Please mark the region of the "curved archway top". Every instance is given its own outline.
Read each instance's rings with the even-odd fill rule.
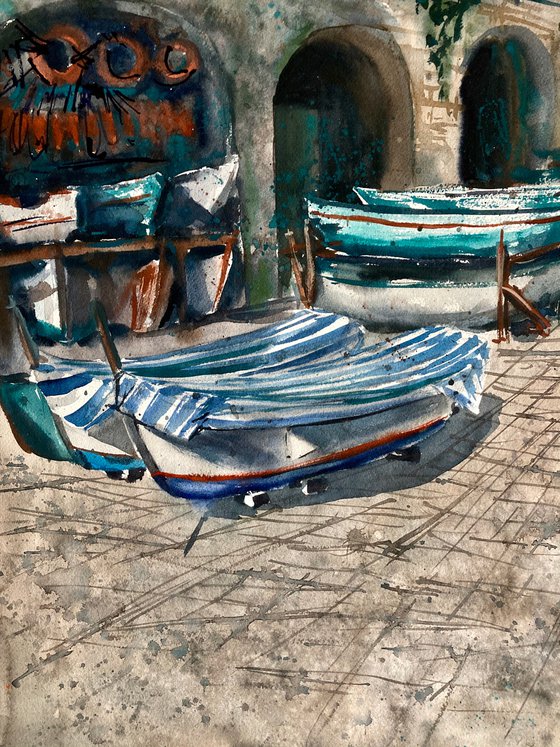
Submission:
[[[414,123],[411,87],[407,68],[399,48],[388,31],[369,27],[347,25],[320,29],[310,34],[292,55],[280,74],[274,97],[274,145],[276,221],[280,246],[285,246],[285,231],[293,231],[297,238],[302,234],[305,217],[305,197],[310,194],[342,202],[356,200],[353,190],[356,185],[400,190],[411,183],[414,170]],[[288,283],[289,267],[280,264],[281,283]]]
[[[385,148],[385,167],[380,186],[385,189],[401,189],[409,185],[413,181],[414,169],[414,112],[411,80],[407,65],[399,46],[390,32],[382,28],[366,25],[345,24],[329,26],[312,31],[294,52],[288,61],[282,72],[286,69],[295,55],[305,48],[320,43],[328,43],[355,49],[362,53],[377,71],[389,117],[388,128],[389,132]]]
[[[540,38],[531,30],[521,26],[508,25],[490,28],[472,44],[462,60],[461,68],[464,73],[482,46],[495,40],[502,42],[513,41],[519,44],[523,52],[530,78],[538,95],[539,107],[529,113],[529,122],[535,129],[538,139],[537,147],[547,147],[549,141],[552,134],[556,99],[556,78],[551,53]]]
[[[539,38],[527,28],[516,26],[503,26],[487,30],[471,47],[463,62],[464,74],[461,81],[460,94],[463,105],[461,131],[460,170],[462,180],[472,185],[504,186],[521,179],[534,180],[544,165],[542,160],[549,148],[554,122],[555,90],[554,72],[549,52]]]

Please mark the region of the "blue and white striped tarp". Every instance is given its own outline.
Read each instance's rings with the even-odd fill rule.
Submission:
[[[484,368],[488,355],[488,345],[475,334],[435,326],[404,334],[384,342],[368,346],[357,346],[336,358],[318,356],[313,363],[295,358],[282,369],[267,367],[264,346],[257,356],[266,363],[262,366],[244,367],[234,373],[207,372],[176,377],[172,384],[156,378],[138,377],[128,371],[120,376],[118,387],[106,371],[96,374],[89,370],[41,383],[42,390],[58,412],[75,425],[87,429],[109,417],[118,409],[145,424],[175,438],[190,438],[199,427],[233,429],[238,428],[277,427],[344,419],[388,409],[441,392],[458,406],[477,412],[482,391]],[[188,352],[204,370],[199,347]],[[238,338],[231,338],[233,350],[240,350]],[[183,370],[185,358],[181,357],[179,372]]]
[[[257,370],[278,371],[295,364],[312,364],[320,360],[336,360],[346,353],[356,351],[363,343],[364,329],[357,321],[331,313],[307,310],[296,313],[284,321],[248,332],[212,342],[163,354],[138,358],[123,358],[123,368],[130,373],[158,379],[166,378],[173,379],[191,376],[234,373]],[[109,375],[110,369],[105,361],[78,361],[48,355],[39,370],[42,379],[52,374],[57,378],[78,373],[87,373],[93,375]]]
[[[132,417],[137,421],[176,439],[187,440],[198,430],[203,420],[209,413],[216,398],[212,396],[190,391],[173,384],[157,382],[141,378],[125,373],[120,373],[116,385],[116,394],[115,409]]]

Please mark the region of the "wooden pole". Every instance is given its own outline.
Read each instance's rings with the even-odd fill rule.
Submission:
[[[122,363],[109,328],[107,317],[103,306],[100,301],[95,300],[92,304],[92,309],[105,354],[112,372],[115,377],[122,371]]]
[[[306,267],[305,280],[306,294],[310,307],[314,304],[316,296],[316,274],[315,261],[313,253],[310,223],[308,219],[305,219],[304,234],[306,253]]]
[[[290,251],[290,258],[292,269],[300,297],[303,304],[306,308],[310,307],[304,280],[302,267],[297,256],[297,250],[296,243],[293,231],[289,230],[285,235],[288,240]]]
[[[501,228],[500,235],[500,239],[497,250],[496,260],[497,298],[497,338],[495,342],[500,342],[507,341],[509,332],[510,331],[505,329],[506,317],[508,314],[505,309],[506,304],[503,291],[504,281],[504,277],[506,270],[505,265],[506,259],[504,241],[504,232]]]
[[[11,304],[11,286],[9,270],[2,268],[0,272],[0,375],[4,376],[30,372],[30,366],[21,341],[15,316],[10,308]]]

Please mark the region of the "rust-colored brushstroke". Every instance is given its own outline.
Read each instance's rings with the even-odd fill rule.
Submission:
[[[167,127],[167,131],[168,135],[177,134],[181,135],[186,138],[194,137],[196,130],[192,111],[183,105],[176,106],[166,101],[162,103],[162,116]]]
[[[528,300],[517,286],[508,284],[503,284],[502,289],[505,299],[511,303],[529,319],[534,325],[534,332],[546,338],[550,334],[551,326],[551,322]]]
[[[430,421],[408,431],[396,431],[378,439],[364,443],[303,462],[298,462],[271,470],[266,470],[233,474],[214,475],[194,474],[189,475],[170,473],[158,470],[151,473],[153,477],[161,477],[199,482],[217,482],[244,479],[250,479],[266,477],[278,474],[284,474],[297,469],[302,469],[356,456],[379,447],[387,445],[397,440],[410,437],[418,434],[440,423],[445,422],[446,418],[438,418]]]
[[[151,308],[152,300],[151,288],[156,284],[158,271],[157,261],[154,261],[142,268],[137,272],[132,282],[131,307],[131,330],[138,331],[142,328]]]
[[[29,113],[26,111],[19,111],[14,114],[10,131],[10,143],[11,149],[14,154],[20,153],[23,148],[27,138],[29,123]]]
[[[31,126],[29,130],[29,143],[31,151],[35,153],[37,157],[47,148],[48,140],[48,119],[46,115],[41,113],[35,113],[31,115]]]
[[[560,221],[560,216],[555,215],[544,218],[535,218],[531,219],[503,221],[499,223],[481,225],[476,223],[419,223],[408,221],[400,221],[382,218],[375,218],[371,216],[351,214],[344,215],[340,214],[331,214],[317,210],[312,210],[311,215],[316,217],[330,219],[335,221],[358,222],[363,222],[402,228],[409,228],[413,230],[428,230],[468,228],[473,228],[482,230],[492,228],[499,228],[509,226],[538,225],[544,225]]]
[[[78,148],[80,142],[79,133],[79,115],[74,112],[52,112],[49,116],[49,143],[53,146],[56,151],[61,151],[67,144],[71,142]]]
[[[144,104],[138,116],[141,137],[146,138],[155,143],[166,141],[171,136],[177,134],[190,139],[197,133],[192,112],[183,102],[176,106],[169,101],[165,100],[160,102]]]
[[[163,257],[158,260],[154,260],[139,270],[135,275],[130,285],[131,299],[131,329],[136,332],[146,332],[158,327],[167,307],[172,281],[172,269]]]
[[[113,146],[117,144],[118,140],[118,136],[113,114],[110,109],[102,109],[99,113],[102,127],[105,138],[108,145]]]
[[[149,66],[148,51],[140,41],[129,36],[119,35],[101,41],[97,46],[96,51],[96,67],[98,75],[105,85],[112,87],[128,87],[138,82],[143,75],[147,72]],[[121,76],[116,74],[111,70],[109,62],[109,46],[119,45],[125,48],[132,50],[134,61],[132,68],[124,75]]]
[[[21,202],[16,198],[12,197],[8,195],[2,195],[0,198],[0,206],[10,206],[14,207],[21,208]]]
[[[222,258],[220,270],[220,274],[214,299],[212,309],[212,313],[216,312],[219,306],[229,274],[231,267],[233,251],[236,239],[232,238],[226,243],[224,252]]]
[[[135,134],[135,128],[134,121],[131,115],[128,111],[121,110],[121,120],[124,134],[128,138],[133,138]]]
[[[9,415],[6,414],[6,419],[7,419],[14,438],[19,447],[25,452],[31,454],[34,452],[24,439],[17,427]]]
[[[0,99],[0,133],[9,132],[10,130],[14,114],[13,108],[7,99]]]
[[[72,85],[77,83],[87,62],[82,59],[78,62],[71,62],[65,70],[59,70],[51,67],[42,51],[34,50],[29,55],[30,63],[41,79],[50,85]],[[81,52],[90,46],[90,41],[84,30],[78,27],[67,25],[56,25],[43,35],[44,41],[63,41],[69,45],[77,56],[80,56]]]
[[[183,40],[173,40],[164,42],[159,46],[153,61],[153,67],[156,73],[156,77],[161,84],[168,86],[177,85],[186,81],[200,68],[201,61],[199,52],[196,46],[191,42]],[[187,60],[186,68],[179,70],[175,70],[170,64],[170,54],[175,51],[184,53]]]

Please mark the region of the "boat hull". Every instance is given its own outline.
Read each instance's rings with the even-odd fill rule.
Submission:
[[[379,209],[349,205],[317,199],[308,201],[308,213],[311,224],[325,246],[351,257],[364,257],[368,255],[377,255],[400,259],[462,257],[466,259],[494,258],[502,236],[510,255],[520,254],[539,247],[560,244],[560,210],[509,214],[455,214],[433,213],[394,215]]]
[[[172,442],[146,426],[138,426],[139,436],[150,457],[146,461],[155,480],[163,489],[175,496],[191,499],[212,499],[280,488],[317,475],[361,465],[383,457],[395,451],[413,446],[441,428],[452,413],[452,404],[445,396],[436,395],[371,415],[335,422],[291,428],[251,429],[235,434],[230,431],[204,430],[187,443]]]
[[[435,319],[443,325],[457,325],[475,329],[495,324],[498,295],[496,282],[482,280],[466,283],[417,281],[408,279],[388,281],[374,280],[353,283],[338,279],[333,273],[326,274],[318,273],[315,307],[354,317],[369,325],[380,325],[395,330],[408,329],[433,323]],[[526,273],[513,277],[512,282],[521,290],[528,300],[537,305],[555,305],[560,299],[560,263],[549,263]]]
[[[468,214],[510,214],[527,211],[542,212],[560,209],[560,182],[532,185],[524,185],[503,189],[473,189],[457,186],[447,186],[423,187],[412,190],[395,192],[389,191],[385,192],[370,188],[355,187],[354,190],[363,204],[385,212],[401,214],[419,213]]]

